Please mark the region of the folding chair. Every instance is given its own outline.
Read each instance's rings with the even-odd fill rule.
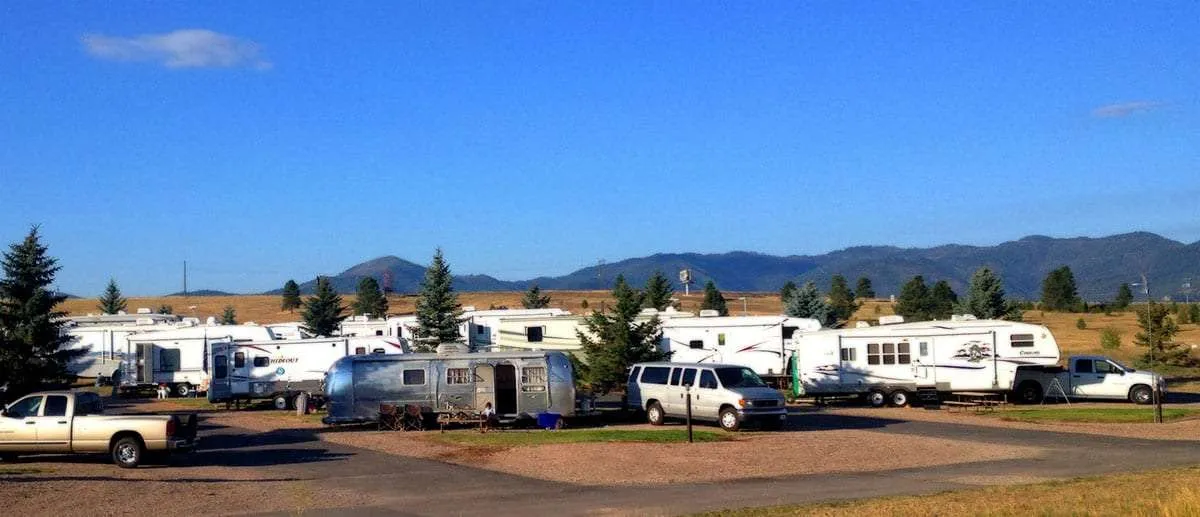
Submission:
[[[380,404],[378,423],[378,430],[393,430],[391,431],[401,430],[401,424],[402,416],[398,407],[392,404]]]
[[[402,417],[400,418],[402,430],[407,431],[424,431],[423,420],[423,414],[419,405],[412,404],[404,405]]]

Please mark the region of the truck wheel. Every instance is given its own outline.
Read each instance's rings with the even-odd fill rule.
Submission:
[[[907,391],[902,389],[892,392],[889,396],[889,404],[894,407],[904,407],[909,404],[909,395]]]
[[[731,432],[738,431],[740,424],[738,419],[736,410],[730,407],[725,407],[720,411],[719,418],[719,422],[722,429]]]
[[[888,402],[888,397],[880,390],[872,390],[865,395],[867,401],[871,407],[878,408],[883,407]]]
[[[1016,391],[1016,402],[1023,404],[1035,404],[1039,403],[1043,400],[1044,392],[1040,383],[1033,381],[1026,381],[1021,383]]]
[[[193,393],[194,388],[188,383],[180,383],[175,386],[175,392],[178,397],[185,398],[191,396]]]
[[[278,395],[273,400],[273,405],[275,409],[280,410],[285,410],[289,408],[290,404],[290,398],[286,395]]]
[[[111,452],[114,463],[119,467],[124,468],[136,468],[139,464],[143,455],[142,446],[139,440],[130,436],[119,439],[113,446]]]
[[[648,422],[652,425],[662,425],[664,422],[665,416],[661,405],[657,402],[652,402],[647,408],[646,413]]]
[[[1153,391],[1149,386],[1139,385],[1131,389],[1129,396],[1129,399],[1136,404],[1143,405],[1149,404],[1153,402]]]

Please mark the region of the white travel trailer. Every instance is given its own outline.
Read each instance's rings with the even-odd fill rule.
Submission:
[[[489,348],[494,351],[529,350],[542,350],[575,351],[581,348],[578,332],[587,332],[586,317],[565,312],[556,315],[518,316],[507,316],[498,318],[493,322],[497,325],[492,332],[494,338]],[[644,321],[657,316],[663,323],[679,318],[692,318],[694,314],[669,308],[663,312],[652,309],[644,309],[637,318],[638,321]]]
[[[916,390],[943,392],[967,391],[1007,393],[1013,389],[1018,367],[1055,365],[1059,358],[1059,347],[1047,327],[1024,323],[994,320],[971,320],[967,321],[935,321],[800,333],[793,338],[794,354],[793,388],[798,395],[823,396],[864,395],[873,406],[907,404]]]
[[[208,351],[212,343],[223,341],[243,342],[270,341],[275,339],[269,328],[255,325],[215,325],[211,326],[197,326],[137,334],[128,337],[129,348],[125,355],[122,367],[121,388],[129,390],[166,383],[173,393],[179,396],[189,396],[195,391],[206,391],[209,379]]]
[[[269,329],[276,339],[285,340],[295,340],[304,339],[310,337],[302,330],[303,322],[284,322],[280,323],[265,324],[263,326]]]
[[[668,318],[663,320],[661,350],[671,353],[671,362],[704,363],[718,363],[748,367],[769,382],[783,380],[788,376],[787,364],[795,337],[798,333],[818,331],[821,327],[820,322],[814,319],[780,316],[749,316]]]
[[[500,335],[502,322],[512,319],[545,318],[555,318],[572,315],[569,311],[558,308],[545,308],[541,309],[502,309],[494,310],[464,311],[463,317],[466,324],[466,333],[463,334],[472,350],[477,351],[491,351],[501,340]]]
[[[209,364],[213,365],[211,382],[209,386],[208,399],[213,402],[237,400],[271,399],[278,410],[295,407],[297,398],[303,394],[311,400],[323,396],[325,374],[334,362],[348,355],[391,354],[407,353],[408,349],[398,338],[372,337],[341,337],[251,342],[217,342],[212,344],[209,354]]]
[[[85,350],[84,354],[68,363],[68,371],[77,376],[104,380],[111,379],[115,371],[119,369],[129,347],[127,339],[130,335],[148,332],[172,329],[176,327],[174,323],[151,319],[119,324],[103,324],[87,323],[80,325],[72,319],[67,322],[65,333],[72,339],[64,348],[71,350]]]

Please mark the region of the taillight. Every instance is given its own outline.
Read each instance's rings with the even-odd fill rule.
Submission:
[[[166,435],[169,437],[174,436],[176,431],[176,421],[174,416],[167,421],[166,428]]]

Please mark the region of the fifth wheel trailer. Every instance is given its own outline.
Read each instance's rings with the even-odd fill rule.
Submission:
[[[820,330],[821,323],[814,319],[778,316],[687,317],[675,317],[663,319],[662,336],[659,347],[662,351],[671,353],[670,360],[674,362],[718,363],[748,367],[769,383],[779,384],[780,380],[786,381],[788,359],[796,337],[802,333]]]
[[[274,335],[268,328],[254,325],[214,325],[187,327],[132,335],[127,338],[129,349],[124,356],[122,368],[121,386],[122,390],[133,390],[164,384],[177,396],[188,396],[197,391],[206,392],[210,374],[208,351],[212,344],[221,341],[248,342],[275,340]]]
[[[917,390],[944,393],[958,391],[1009,393],[1017,386],[1013,383],[1020,368],[1055,365],[1061,355],[1056,340],[1047,327],[1025,323],[993,320],[919,322],[860,328],[827,330],[798,334],[793,338],[795,390],[796,395],[819,396],[863,395],[874,406],[907,404]]]

